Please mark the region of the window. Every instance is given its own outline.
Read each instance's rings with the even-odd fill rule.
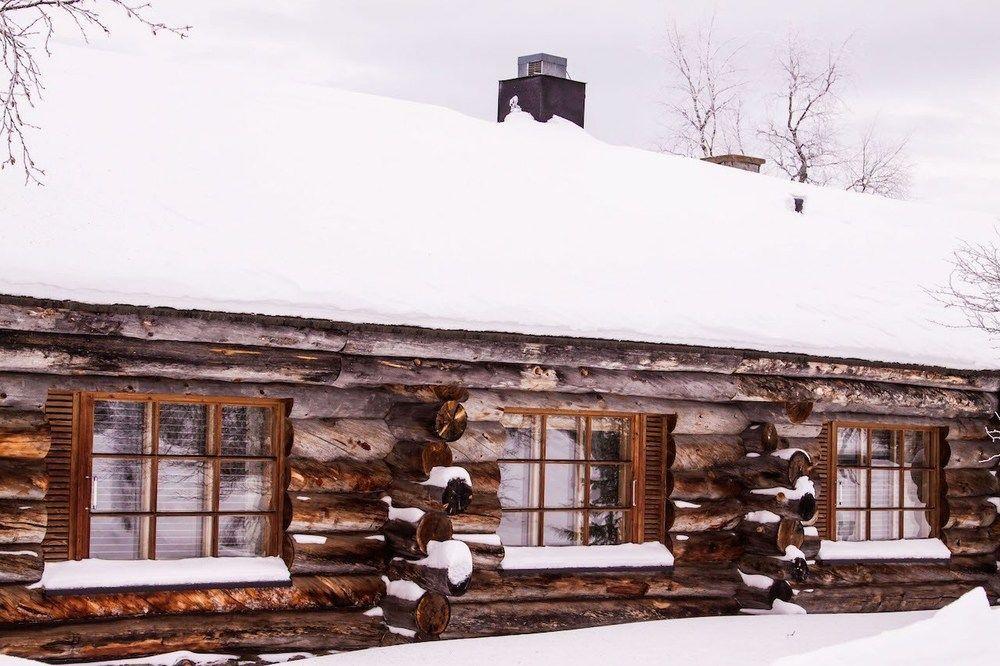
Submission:
[[[500,499],[503,511],[499,532],[502,542],[509,546],[608,545],[641,540],[641,526],[635,522],[641,518],[634,509],[635,483],[641,476],[636,463],[639,458],[638,416],[625,414],[549,413],[507,413],[504,418],[508,438],[500,461],[501,473]]]
[[[527,71],[529,76],[537,75],[542,74],[542,61],[529,61]]]
[[[937,535],[939,499],[939,432],[933,428],[916,428],[876,425],[837,423],[832,428],[832,441],[835,448],[832,469],[835,480],[832,501],[834,508],[834,540],[847,541],[886,540],[933,537]]]
[[[81,415],[75,478],[76,494],[75,557],[123,560],[184,558],[210,556],[230,557],[276,555],[280,547],[280,522],[281,406],[277,401],[104,394],[82,394],[80,402]]]

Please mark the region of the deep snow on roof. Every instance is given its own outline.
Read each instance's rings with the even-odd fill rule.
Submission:
[[[48,66],[47,94],[34,119],[44,128],[34,135],[36,157],[46,168],[45,187],[26,186],[16,170],[0,172],[0,292],[37,297],[314,317],[362,323],[383,323],[731,347],[970,368],[999,368],[998,353],[984,333],[941,325],[957,321],[925,292],[947,280],[949,255],[960,241],[989,238],[995,220],[985,215],[811,187],[684,158],[605,144],[564,120],[537,123],[524,113],[498,125],[437,107],[279,80],[264,73],[205,67],[89,49],[61,47]],[[792,196],[805,196],[805,214],[792,213]]]

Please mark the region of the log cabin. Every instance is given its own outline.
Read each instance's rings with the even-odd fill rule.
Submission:
[[[518,78],[500,82],[497,125],[427,106],[308,87],[262,87],[203,71],[162,71],[148,63],[129,99],[84,97],[132,70],[112,54],[80,51],[43,106],[51,155],[64,155],[44,189],[2,183],[4,223],[0,309],[0,653],[58,662],[133,657],[181,649],[239,654],[360,649],[403,642],[544,631],[636,621],[711,615],[895,611],[937,608],[978,586],[996,601],[1000,445],[986,434],[1000,387],[1000,360],[985,333],[954,326],[926,291],[947,278],[948,249],[990,225],[985,217],[789,183],[722,164],[711,164],[598,143],[583,131],[585,84],[568,79],[565,60],[541,54],[522,58]]]

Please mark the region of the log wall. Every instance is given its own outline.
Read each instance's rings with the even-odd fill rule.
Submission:
[[[52,303],[0,298],[0,652],[59,660],[118,658],[148,653],[152,635],[160,648],[253,652],[362,648],[393,642],[536,631],[659,618],[767,611],[777,598],[812,612],[936,608],[976,584],[998,592],[994,560],[1000,540],[996,474],[1000,448],[984,435],[987,419],[997,406],[998,373],[969,373],[735,351],[490,334],[453,333],[275,318]],[[272,397],[291,401],[283,557],[294,575],[290,588],[48,596],[25,587],[41,577],[43,541],[66,523],[62,515],[50,524],[46,502],[65,489],[48,481],[60,463],[44,406],[51,389]],[[673,571],[516,572],[501,569],[499,465],[506,434],[500,418],[511,407],[618,411],[675,415],[665,540],[677,560]],[[816,563],[819,542],[812,528],[828,482],[820,472],[823,426],[835,419],[946,427],[943,540],[955,555],[947,564]],[[439,547],[472,559],[473,574],[459,581],[428,556]],[[471,478],[438,487],[425,484],[434,468],[461,468]],[[813,480],[813,492],[795,492],[803,475]]]

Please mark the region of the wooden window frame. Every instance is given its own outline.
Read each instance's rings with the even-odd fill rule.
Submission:
[[[933,426],[918,426],[858,421],[835,421],[830,424],[828,447],[829,454],[828,486],[828,510],[827,538],[838,542],[837,523],[837,511],[862,512],[865,517],[863,541],[871,541],[871,512],[884,511],[894,511],[898,513],[898,539],[939,538],[941,530],[940,520],[943,500],[941,496],[941,477],[942,473],[940,460],[942,435],[941,429]],[[898,467],[872,466],[872,434],[874,430],[894,431],[901,442],[905,441],[905,432],[923,432],[928,434],[927,455],[929,459],[926,466],[904,465],[902,459]],[[838,472],[841,468],[867,471],[866,478],[865,507],[838,507]],[[865,453],[867,465],[843,465],[839,463],[838,431],[846,428],[856,428],[865,430]],[[890,507],[872,507],[872,470],[898,472],[900,476],[898,504]],[[934,504],[929,507],[905,507],[905,484],[902,478],[905,473],[912,470],[925,471],[929,476],[928,500]],[[928,537],[904,537],[904,517],[907,512],[923,512],[929,515],[930,532]]]
[[[147,551],[155,559],[156,517],[206,516],[212,518],[210,556],[219,557],[219,517],[229,515],[257,515],[266,517],[270,523],[264,542],[264,556],[280,556],[282,551],[283,529],[282,517],[284,488],[283,484],[285,460],[284,421],[287,402],[279,399],[170,394],[166,393],[96,392],[79,392],[78,408],[74,424],[73,453],[71,471],[69,558],[77,560],[89,558],[90,552],[92,466],[94,457],[150,460],[150,510],[95,512],[98,516],[149,516]],[[156,512],[159,452],[158,447],[159,412],[161,404],[194,404],[207,406],[206,454],[170,455],[172,460],[200,460],[211,466],[211,510]],[[98,401],[124,401],[146,404],[149,421],[146,431],[151,438],[149,454],[93,454],[93,437],[94,403]],[[271,462],[271,509],[263,511],[219,509],[221,464],[227,460]],[[271,434],[272,456],[245,456],[225,455],[221,453],[223,407],[258,407],[271,410]]]
[[[582,512],[584,516],[581,542],[581,546],[589,546],[590,527],[589,516],[590,512],[623,512],[624,535],[620,543],[641,543],[643,539],[643,508],[640,499],[644,497],[644,432],[641,414],[632,412],[583,410],[568,410],[537,408],[506,408],[503,415],[539,417],[540,433],[540,458],[498,458],[498,464],[537,464],[539,468],[539,507],[502,509],[502,513],[533,513],[539,516],[536,536],[541,546],[545,545],[544,530],[546,513],[560,513]],[[545,463],[570,464],[584,468],[584,478],[589,479],[592,462],[601,465],[619,465],[629,470],[632,483],[630,506],[591,506],[590,501],[590,483],[584,483],[584,500],[582,507],[560,507],[544,508],[545,488]],[[625,461],[591,461],[591,421],[600,418],[615,418],[628,420],[630,431],[629,460]],[[584,460],[547,459],[545,455],[547,417],[585,418]]]

